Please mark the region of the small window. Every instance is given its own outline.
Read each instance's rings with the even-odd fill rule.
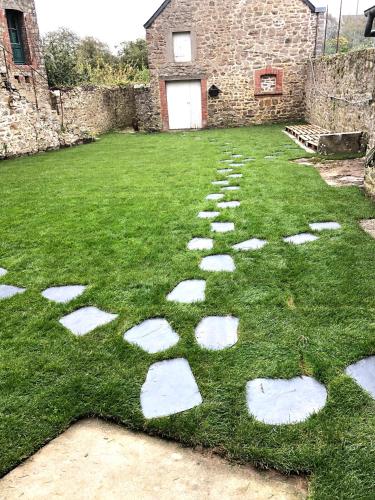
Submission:
[[[191,33],[189,32],[178,32],[172,34],[173,40],[173,47],[174,61],[178,63],[188,62],[192,62],[192,54]]]
[[[266,75],[262,75],[261,78],[261,91],[265,93],[274,93],[276,92],[277,82],[277,76],[275,75],[270,74]]]
[[[23,15],[21,12],[13,10],[7,10],[6,13],[10,41],[12,50],[14,63],[21,65],[26,63],[25,51],[23,37]]]

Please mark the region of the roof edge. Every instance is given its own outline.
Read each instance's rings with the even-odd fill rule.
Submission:
[[[145,30],[146,29],[149,28],[160,14],[161,14],[171,1],[172,0],[165,0],[162,4],[157,10],[151,17],[144,25]]]
[[[148,29],[164,10],[170,4],[171,0],[165,0],[162,4],[157,10],[144,25],[144,29]],[[303,3],[308,6],[313,13],[325,13],[326,11],[326,7],[318,7],[314,6],[312,2],[309,0],[302,0]]]

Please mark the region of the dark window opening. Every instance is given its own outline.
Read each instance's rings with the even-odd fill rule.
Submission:
[[[18,11],[12,10],[7,10],[6,13],[9,35],[10,42],[12,50],[14,63],[21,65],[26,64],[26,58],[23,32],[24,30],[24,24],[23,13]]]
[[[25,76],[25,82],[26,84],[30,84],[31,82],[31,80],[30,76]]]

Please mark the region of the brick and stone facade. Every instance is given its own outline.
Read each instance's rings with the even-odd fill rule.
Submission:
[[[158,12],[146,25],[151,75],[151,92],[153,111],[149,127],[168,129],[168,106],[164,82],[171,80],[202,80],[202,106],[203,126],[215,127],[240,126],[270,121],[296,120],[303,118],[305,110],[305,84],[308,59],[321,53],[324,33],[325,13],[316,8],[307,0],[224,0],[167,0]],[[192,42],[192,61],[188,63],[176,63],[171,56],[171,46],[172,32],[191,32]],[[221,91],[217,97],[210,97],[206,91],[214,85]]]

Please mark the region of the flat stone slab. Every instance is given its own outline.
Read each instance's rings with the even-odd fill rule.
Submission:
[[[226,160],[221,160],[222,163],[231,163],[234,161],[231,159],[224,159]]]
[[[266,156],[263,158],[270,160],[276,159],[276,156]]]
[[[232,162],[234,163],[229,163],[230,166],[235,167],[242,167],[246,165],[243,163],[236,163]]]
[[[315,223],[309,224],[310,228],[315,231],[334,230],[342,229],[340,228],[342,227],[339,223],[335,222],[325,222],[323,223]]]
[[[232,158],[241,158],[244,156],[241,154],[232,154]]]
[[[229,232],[234,231],[235,227],[234,223],[228,222],[218,222],[216,223],[211,223],[211,230],[214,232],[221,233],[225,233]]]
[[[9,272],[5,269],[0,267],[0,277],[6,276],[5,275]]]
[[[205,318],[200,322],[195,331],[195,335],[198,343],[203,348],[214,351],[217,351],[232,347],[238,342],[238,333],[239,319],[230,316],[224,317],[220,317],[209,317]]]
[[[233,169],[231,168],[227,168],[225,169],[219,169],[216,171],[220,174],[224,174],[228,173],[233,172]]]
[[[236,268],[234,261],[232,257],[228,255],[214,255],[203,258],[199,266],[201,270],[211,272],[234,272]]]
[[[229,186],[227,187],[220,188],[223,190],[221,191],[236,191],[240,190],[240,186]]]
[[[0,285],[0,300],[8,299],[16,295],[24,293],[27,289],[16,287],[17,286],[5,285]]]
[[[151,366],[148,372],[146,380],[141,391],[141,405],[143,414],[146,419],[150,419],[164,417],[180,413],[198,406],[202,403],[202,397],[187,359],[179,359],[169,360],[156,363]]]
[[[87,334],[99,327],[103,326],[115,320],[119,315],[104,312],[95,307],[84,307],[62,318],[59,322],[76,336],[82,336]]]
[[[356,363],[349,366],[346,370],[347,375],[349,376],[357,382],[359,386],[367,392],[375,399],[375,355],[364,359]]]
[[[315,241],[320,238],[309,233],[302,233],[300,234],[284,238],[284,241],[291,244],[297,245],[301,245],[306,243]]]
[[[229,177],[227,178],[242,178],[243,176],[243,174],[232,174],[227,176]]]
[[[210,250],[213,248],[214,244],[214,240],[210,238],[193,238],[188,244],[188,249],[191,250]]]
[[[202,219],[212,219],[218,217],[220,214],[220,212],[214,211],[201,211],[203,212],[199,212],[198,217]]]
[[[205,301],[206,280],[186,280],[177,285],[177,287],[167,296],[167,300],[173,302],[189,304],[197,302],[201,302]]]
[[[225,180],[220,180],[222,181],[213,181],[212,184],[215,185],[223,186],[227,186],[229,185],[229,181]]]
[[[266,240],[262,240],[255,238],[254,238],[235,245],[232,248],[239,251],[253,251],[261,249],[268,243]]]
[[[239,207],[242,204],[238,201],[231,201],[229,202],[222,202],[218,203],[218,207],[222,209],[233,208]]]
[[[164,319],[157,318],[155,319],[149,319],[127,331],[124,335],[124,339],[128,342],[141,348],[148,353],[151,354],[162,352],[172,347],[178,343],[179,339],[179,335],[173,330],[168,321]]]
[[[42,292],[42,296],[47,299],[54,302],[63,304],[69,302],[83,294],[87,286],[75,285],[73,286],[68,286],[52,287],[47,289]]]
[[[249,412],[255,419],[266,424],[273,425],[284,425],[300,423],[306,420],[312,415],[318,412],[325,406],[327,398],[327,392],[325,387],[313,378],[304,376],[294,378],[290,380],[278,379],[258,379],[248,382],[246,390],[247,404]]]
[[[211,194],[206,197],[206,200],[212,201],[216,201],[221,199],[225,196],[222,194]]]

